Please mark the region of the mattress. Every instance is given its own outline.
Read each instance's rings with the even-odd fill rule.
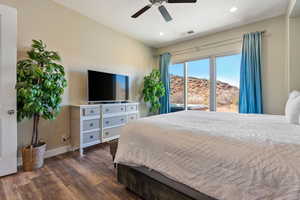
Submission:
[[[130,123],[123,128],[116,156],[115,162],[132,166],[143,166],[156,171],[173,180],[189,186],[200,192],[221,200],[284,200],[300,200],[300,126],[287,123],[284,116],[264,115],[246,115],[231,113],[223,113],[192,111],[181,112],[145,118]]]

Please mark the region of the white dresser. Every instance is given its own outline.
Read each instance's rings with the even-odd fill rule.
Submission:
[[[79,149],[82,156],[83,154],[83,148],[91,146],[97,144],[107,142],[119,138],[120,134],[120,128],[130,121],[135,120],[139,118],[139,103],[115,103],[113,104],[107,104],[85,105],[81,105],[71,106],[71,143],[73,150]]]

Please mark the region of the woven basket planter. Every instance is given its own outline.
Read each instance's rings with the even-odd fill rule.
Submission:
[[[46,149],[46,144],[44,143],[37,147],[35,147],[31,146],[23,148],[22,151],[23,170],[26,171],[32,171],[39,168],[43,167],[44,163],[44,157]]]

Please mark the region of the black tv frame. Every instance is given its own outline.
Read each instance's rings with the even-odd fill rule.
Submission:
[[[132,102],[128,99],[130,99],[130,79],[128,75],[120,74],[111,73],[107,72],[92,70],[87,70],[87,100],[88,104],[97,104],[102,103],[100,104],[111,103],[129,103]],[[126,93],[126,100],[104,100],[94,101],[90,101],[89,92],[89,86],[90,88],[89,81],[89,75],[88,77],[89,71],[102,73],[114,75],[118,75],[127,77],[127,85],[128,87]]]

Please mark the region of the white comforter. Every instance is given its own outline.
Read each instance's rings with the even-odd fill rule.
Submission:
[[[180,113],[161,115],[142,119],[128,124],[122,132],[115,162],[136,166],[144,166],[155,170],[172,179],[187,185],[201,192],[221,200],[300,200],[300,126],[288,124],[283,116],[261,115],[242,115],[238,114],[191,111],[178,112]]]

